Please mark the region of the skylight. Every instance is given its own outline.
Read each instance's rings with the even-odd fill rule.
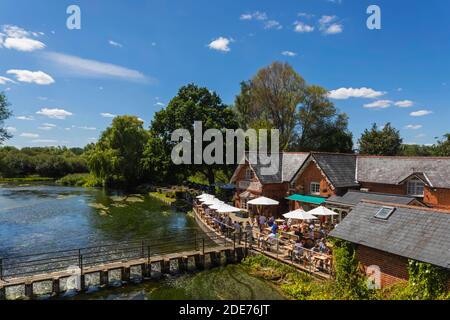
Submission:
[[[385,220],[389,219],[389,218],[395,210],[395,208],[391,207],[383,207],[375,214],[375,218]]]

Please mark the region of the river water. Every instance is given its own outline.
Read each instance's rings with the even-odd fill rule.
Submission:
[[[165,237],[173,235],[186,236],[202,232],[193,218],[166,205],[146,195],[125,195],[102,190],[57,186],[59,185],[3,184],[0,188],[0,257],[4,257],[89,247],[105,243],[110,243],[147,238],[160,238],[163,243]],[[251,276],[239,266],[229,266],[195,274],[167,278],[159,281],[83,295],[77,297],[83,299],[258,299],[282,299],[281,295],[268,284]]]

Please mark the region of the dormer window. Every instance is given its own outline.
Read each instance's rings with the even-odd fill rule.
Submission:
[[[253,170],[249,167],[247,167],[245,173],[245,180],[251,181],[252,179],[253,181]]]
[[[411,196],[418,197],[424,197],[424,187],[425,185],[420,179],[416,178],[411,178],[407,183],[407,194]]]

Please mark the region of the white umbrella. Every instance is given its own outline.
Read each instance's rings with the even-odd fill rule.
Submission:
[[[268,198],[264,197],[260,197],[247,202],[249,203],[247,204],[256,205],[267,206],[278,205],[279,203],[278,201]]]
[[[215,204],[219,202],[219,201],[221,201],[216,198],[210,198],[212,199],[207,199],[203,201],[202,201],[204,205],[208,205],[207,206]]]
[[[289,212],[283,215],[286,219],[305,220],[313,220],[318,219],[318,218],[308,212],[306,212],[302,209],[297,209],[297,210]]]
[[[225,204],[224,202],[220,201],[219,201],[211,205],[209,205],[210,210],[211,209],[216,210],[224,206]]]
[[[219,213],[231,213],[243,211],[239,208],[227,205],[225,205],[216,210]]]
[[[212,198],[215,196],[208,194],[203,194],[198,196],[195,198],[200,199]]]
[[[318,207],[312,210],[308,211],[308,213],[317,216],[335,216],[339,215],[339,214],[325,207],[321,206]]]

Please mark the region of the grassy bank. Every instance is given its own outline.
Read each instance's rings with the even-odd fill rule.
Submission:
[[[47,182],[54,181],[57,179],[47,177],[33,176],[27,176],[29,177],[25,177],[5,178],[0,178],[0,183],[17,182],[23,183],[30,182],[44,182],[49,181]]]
[[[156,192],[150,192],[149,195],[154,198],[158,199],[164,202],[172,204],[175,204],[176,200],[175,196],[173,196],[173,198],[171,194]]]
[[[59,184],[66,186],[89,187],[98,187],[102,186],[101,182],[92,175],[88,173],[83,173],[85,174],[71,174],[67,175],[60,179],[56,181]]]

